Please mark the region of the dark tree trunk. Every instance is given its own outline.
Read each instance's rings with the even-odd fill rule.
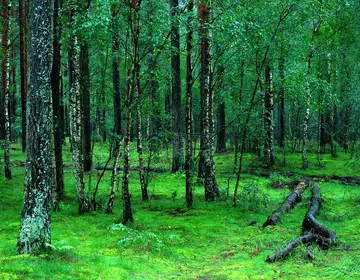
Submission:
[[[122,189],[123,203],[123,216],[122,223],[126,224],[130,222],[133,222],[133,218],[131,204],[131,199],[129,191],[129,183],[130,161],[129,157],[130,149],[130,141],[132,121],[132,110],[134,107],[134,102],[136,97],[138,77],[139,65],[138,66],[139,52],[139,45],[140,23],[139,13],[141,2],[141,0],[133,0],[132,2],[130,15],[129,16],[129,20],[131,27],[133,31],[132,36],[133,51],[132,60],[132,67],[129,79],[129,87],[125,104],[126,113],[125,111],[125,118],[126,128],[124,136],[124,168]]]
[[[35,12],[30,13],[31,17],[30,22],[30,66],[29,70],[31,87],[28,95],[27,104],[28,108],[27,113],[27,157],[25,171],[24,201],[21,216],[20,232],[17,245],[17,251],[21,254],[26,254],[45,249],[47,244],[51,244],[50,212],[51,190],[51,131],[52,117],[51,94],[52,44],[51,28],[52,8],[52,1],[48,0],[34,0],[32,4],[32,8]]]
[[[118,17],[119,9],[118,5],[113,4],[112,9],[112,70],[113,92],[113,96],[114,118],[114,131],[116,138],[116,143],[120,143],[121,133],[121,103],[120,82],[119,63],[120,59],[119,54],[120,47],[119,30]],[[119,151],[116,147],[114,151]]]
[[[160,108],[159,95],[159,83],[156,76],[155,69],[156,65],[156,61],[155,57],[156,55],[153,49],[149,55],[148,62],[148,78],[146,82],[147,84],[149,99],[151,106],[150,115],[148,119],[148,144],[150,153],[156,152],[160,145],[162,139],[162,135],[161,115],[162,113]],[[154,25],[153,21],[154,15],[154,9],[152,1],[149,1],[148,6],[147,21],[150,22],[148,30],[148,36],[151,38],[154,32]],[[152,46],[155,42],[151,39],[149,39],[152,40],[149,42]],[[170,107],[171,103],[167,106]],[[171,111],[169,107],[169,113]]]
[[[96,128],[97,134],[100,138],[103,144],[106,140],[106,127],[105,119],[106,115],[105,108],[105,94],[106,78],[106,74],[108,61],[109,51],[109,47],[107,47],[106,51],[105,60],[105,64],[103,67],[101,82],[101,85],[99,91],[96,96],[96,102],[97,100],[96,109]]]
[[[217,136],[217,147],[216,149],[217,153],[223,153],[227,151],[226,146],[226,128],[225,109],[225,103],[221,103],[218,105],[217,118],[218,129]]]
[[[2,0],[2,13],[3,19],[2,42],[2,52],[3,56],[2,65],[2,93],[3,107],[2,109],[3,119],[4,145],[4,166],[5,176],[8,180],[12,178],[11,172],[10,155],[10,105],[10,69],[10,54],[9,50],[10,44],[9,36],[10,32],[10,21],[11,3],[7,0]]]
[[[302,244],[306,245],[314,243],[324,250],[328,249],[329,247],[337,244],[338,240],[336,233],[330,230],[325,226],[318,221],[317,221],[316,217],[319,212],[321,205],[322,200],[320,194],[320,190],[317,184],[314,184],[312,188],[312,196],[311,203],[309,209],[304,218],[302,225],[302,232],[301,236],[297,238],[292,240],[286,247],[272,254],[267,257],[266,262],[274,262],[279,259],[283,259],[287,256],[297,247]],[[307,257],[311,259],[313,257],[308,252]]]
[[[273,98],[272,79],[272,75],[269,61],[267,60],[265,70],[265,80],[266,86],[264,100],[264,123],[265,131],[264,154],[264,163],[267,168],[272,167],[275,163],[274,139],[274,135],[273,130],[274,126],[273,121]]]
[[[139,176],[142,195],[142,201],[149,201],[147,185],[147,181],[145,177],[144,167],[143,152],[143,147],[142,124],[142,110],[141,112],[142,97],[140,85],[140,66],[137,60],[139,59],[137,59],[134,66],[136,70],[135,77],[135,90],[136,102],[137,124],[137,135],[138,133],[137,142],[137,149],[139,157]]]
[[[68,58],[67,56],[68,68],[67,74],[68,78],[69,90],[68,98],[70,99],[70,91],[72,86],[73,80],[73,59],[72,48],[69,48],[68,51]],[[68,103],[65,108],[65,126],[66,136],[70,137],[70,107],[69,103]],[[70,140],[70,147],[71,145],[71,138]]]
[[[149,118],[148,131],[149,150],[154,151],[154,148],[161,138],[161,111],[159,107],[159,103],[158,100],[159,96],[158,91],[158,82],[154,73],[155,63],[153,56],[153,54],[150,54],[149,63],[149,78],[147,82],[148,86],[150,105],[151,103],[151,114]]]
[[[193,44],[192,42],[193,38],[193,18],[192,14],[193,12],[194,4],[193,0],[189,0],[187,7],[187,10],[189,14],[187,21],[187,25],[186,48],[187,52],[186,57],[186,114],[185,118],[186,126],[186,151],[185,162],[186,184],[186,199],[187,207],[191,209],[193,202],[192,177],[193,167],[192,148],[193,144],[192,133],[193,129],[192,100],[193,72],[192,60]]]
[[[88,43],[85,41],[81,43],[80,50],[80,93],[82,97],[83,105],[83,119],[84,127],[83,131],[84,137],[84,171],[87,172],[91,170],[92,163],[91,142],[91,129],[90,106],[90,81],[89,58],[89,50]]]
[[[285,146],[285,63],[284,52],[283,47],[282,47],[279,60],[279,67],[278,65],[280,80],[280,85],[278,94],[279,98],[278,107],[278,122],[277,139],[277,143],[279,147],[284,148]]]
[[[178,0],[170,0],[171,22],[171,38],[172,56],[171,60],[172,76],[172,106],[173,128],[174,135],[173,138],[173,151],[172,172],[176,172],[180,170],[183,164],[183,149],[181,125],[181,84],[180,61],[180,47],[179,24],[179,5]]]
[[[305,190],[309,184],[307,180],[303,180],[299,182],[299,183],[295,188],[286,198],[282,205],[278,208],[269,216],[265,222],[262,227],[265,228],[268,226],[275,226],[280,219],[282,215],[283,215],[288,212],[296,206],[297,202],[301,201],[302,199],[302,195]]]
[[[347,153],[349,146],[349,137],[350,123],[351,111],[351,107],[349,103],[348,102],[350,101],[347,101],[347,103],[345,107],[344,127],[343,147],[344,149],[345,154]]]
[[[22,151],[25,152],[26,148],[26,108],[27,84],[27,62],[26,39],[26,28],[27,24],[26,13],[26,5],[27,1],[23,0],[19,0],[19,15],[20,49],[20,66],[21,100],[21,108],[22,120],[21,124],[22,128]]]
[[[60,43],[61,33],[61,27],[58,20],[59,16],[59,11],[61,7],[62,0],[54,0],[54,9],[53,24],[54,28],[53,43],[53,61],[51,78],[52,90],[53,113],[54,135],[54,151],[56,170],[56,193],[58,198],[61,198],[65,196],[63,173],[63,167],[62,150],[64,129],[63,114],[63,99],[61,87],[61,47]],[[54,205],[54,209],[57,210],[58,205]]]
[[[201,66],[200,75],[200,89],[202,102],[201,115],[201,121],[202,125],[201,132],[202,145],[201,150],[201,154],[202,160],[205,191],[205,199],[208,201],[215,201],[219,195],[218,187],[216,182],[214,161],[213,156],[213,116],[212,110],[213,108],[213,98],[211,64],[211,55],[210,51],[211,47],[209,25],[211,21],[210,17],[211,9],[211,0],[207,1],[202,1],[198,3],[199,32],[200,38],[200,62]]]
[[[218,105],[217,116],[217,139],[216,152],[218,153],[222,153],[226,152],[226,119],[225,102],[220,98],[221,100]],[[221,93],[223,89],[223,82],[224,70],[225,70],[223,65],[219,66],[217,85],[217,91],[219,96],[221,96]],[[214,87],[214,85],[211,86]]]

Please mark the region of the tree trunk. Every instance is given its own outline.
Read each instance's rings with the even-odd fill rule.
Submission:
[[[113,92],[113,96],[114,118],[114,131],[116,139],[115,142],[120,144],[121,136],[121,104],[120,81],[119,65],[120,57],[120,46],[119,29],[118,18],[119,8],[117,4],[113,4],[112,9],[112,70]],[[115,151],[119,151],[118,150],[115,146]]]
[[[320,167],[321,164],[321,152],[323,133],[323,122],[322,103],[322,94],[320,89],[318,100],[318,141],[317,158],[317,162]]]
[[[279,61],[279,67],[278,65],[280,79],[280,83],[278,95],[279,95],[278,110],[278,118],[277,143],[279,147],[284,148],[285,146],[285,62],[283,46],[282,45]]]
[[[267,219],[263,225],[263,229],[267,227],[268,226],[275,226],[280,219],[282,215],[288,212],[296,206],[297,202],[301,201],[302,199],[302,195],[305,190],[309,184],[307,180],[301,180],[297,186],[295,188],[286,198],[282,205],[273,212]]]
[[[117,143],[115,147],[118,147],[118,151],[116,151],[116,155],[113,167],[112,176],[112,186],[110,195],[106,211],[107,214],[112,214],[113,212],[113,207],[115,196],[115,195],[117,188],[117,180],[118,174],[119,162],[121,151],[120,152],[121,146],[121,142],[119,143]],[[94,201],[95,203],[95,198]]]
[[[272,75],[269,61],[267,61],[265,69],[265,80],[266,86],[264,100],[264,123],[265,131],[264,154],[264,163],[267,168],[272,167],[275,163],[274,137],[273,109],[273,98],[272,79]]]
[[[83,122],[84,126],[83,130],[84,138],[84,171],[87,172],[91,170],[92,163],[91,142],[91,129],[90,106],[90,81],[89,58],[89,49],[87,41],[84,39],[80,46],[80,82],[80,94],[82,98],[83,106]]]
[[[46,245],[51,243],[50,213],[51,191],[51,162],[50,158],[51,148],[51,124],[52,126],[51,89],[52,51],[51,34],[52,0],[34,0],[32,4],[32,10],[30,24],[30,65],[29,72],[31,85],[27,101],[27,152],[27,157],[25,171],[24,201],[21,216],[20,232],[17,244],[17,249],[18,253],[23,254],[33,253],[46,248]]]
[[[104,107],[105,107],[105,92],[104,94],[106,83],[106,73],[108,61],[109,51],[109,47],[107,47],[106,51],[105,60],[105,64],[102,73],[101,84],[100,89],[96,96],[97,105],[96,106],[96,132],[97,134],[100,138],[103,144],[106,140],[106,127],[105,119],[106,115]]]
[[[226,144],[226,115],[225,104],[224,100],[221,100],[218,105],[217,116],[217,139],[216,152],[219,153],[223,153],[227,151]],[[223,65],[222,64],[219,68],[218,80],[217,83],[218,83],[217,90],[220,96],[223,89],[223,80],[224,70],[225,70]]]
[[[194,4],[193,0],[190,0],[187,6],[187,10],[189,14],[187,21],[187,25],[186,48],[187,52],[186,57],[186,114],[185,118],[186,126],[186,151],[185,162],[186,184],[186,199],[187,207],[191,209],[193,202],[192,177],[193,167],[192,148],[193,144],[192,135],[193,126],[192,121],[192,100],[193,72],[192,60],[193,44],[192,42],[193,38],[193,12]]]
[[[140,71],[140,66],[136,60],[135,65],[136,70],[135,79],[135,91],[136,101],[137,123],[137,130],[138,134],[137,143],[137,149],[139,156],[139,176],[141,188],[142,196],[142,201],[147,201],[149,200],[147,187],[147,183],[145,177],[143,157],[143,148],[142,125],[142,116],[141,107],[142,101],[140,85],[140,77],[139,79]]]
[[[78,200],[79,208],[79,213],[81,214],[89,212],[91,207],[88,199],[85,194],[84,175],[84,156],[83,133],[84,129],[83,118],[83,110],[81,93],[80,88],[80,63],[79,58],[80,56],[79,51],[80,47],[78,41],[77,35],[73,35],[71,39],[72,65],[72,81],[70,91],[70,128],[72,155],[73,169]]]
[[[148,144],[150,153],[158,152],[157,151],[160,147],[161,142],[163,137],[162,128],[162,121],[161,117],[162,113],[160,109],[159,94],[159,83],[156,76],[155,69],[156,65],[156,61],[155,57],[156,55],[153,49],[149,55],[148,62],[148,78],[146,82],[147,84],[149,99],[151,105],[151,109],[150,114],[148,121]],[[153,24],[154,12],[155,12],[152,1],[149,1],[147,9],[148,10],[147,17],[147,21],[149,21],[148,35],[150,39],[150,43],[152,46],[155,42],[151,39],[153,35],[154,31],[154,22]],[[168,106],[170,107],[170,103]]]
[[[312,69],[312,63],[314,52],[313,47],[314,49],[314,44],[315,38],[319,29],[321,25],[321,21],[319,19],[318,23],[315,24],[313,28],[313,32],[309,50],[307,66],[307,73],[306,90],[305,88],[306,96],[306,108],[304,120],[303,135],[302,161],[302,168],[306,170],[308,168],[307,147],[308,137],[308,133],[309,127],[308,129],[310,114],[311,94],[312,96],[312,94],[310,82],[311,82]]]
[[[172,172],[174,173],[180,170],[183,164],[183,146],[181,124],[181,84],[180,61],[180,47],[179,24],[179,0],[170,0],[171,24],[171,38],[172,56],[171,60],[172,76],[172,107],[173,129],[174,134],[173,139],[173,149]]]
[[[201,123],[202,123],[201,138],[203,144],[201,148],[201,155],[203,158],[203,169],[205,192],[205,199],[208,201],[215,201],[219,195],[218,187],[216,182],[214,161],[213,158],[213,118],[212,108],[213,104],[213,96],[211,72],[210,33],[209,26],[210,22],[211,2],[210,0],[198,1],[199,32],[200,38],[200,62],[201,66],[200,75],[200,88],[202,103],[201,114],[202,118]]]
[[[223,102],[221,103],[219,103],[217,113],[217,122],[218,126],[217,139],[217,147],[216,149],[217,153],[223,153],[227,151],[226,146],[226,124],[225,107],[225,103]]]
[[[3,107],[3,112],[4,120],[3,118],[4,130],[4,166],[5,176],[8,180],[12,178],[11,172],[10,153],[10,90],[10,86],[9,88],[10,80],[10,51],[9,53],[10,41],[9,35],[10,33],[10,22],[9,18],[11,11],[11,2],[6,0],[2,0],[3,29],[2,34],[2,48],[3,52],[2,69],[2,85]]]
[[[129,15],[129,21],[133,30],[132,35],[133,52],[132,59],[132,67],[129,79],[129,85],[126,102],[125,101],[126,116],[125,118],[126,128],[124,136],[124,168],[122,189],[123,203],[123,216],[122,223],[126,224],[130,222],[133,222],[133,218],[131,204],[131,199],[129,191],[129,179],[130,163],[129,159],[130,147],[130,143],[132,120],[132,112],[134,105],[137,84],[138,80],[138,74],[139,44],[140,22],[139,13],[141,2],[141,0],[133,0],[131,7],[131,11]]]
[[[63,198],[65,195],[64,185],[63,170],[62,147],[63,143],[63,137],[64,131],[62,90],[61,89],[62,86],[61,81],[61,47],[60,43],[61,33],[61,26],[59,22],[59,11],[62,6],[62,0],[54,0],[54,9],[53,24],[54,28],[53,43],[53,60],[51,80],[52,88],[53,117],[53,122],[54,126],[53,130],[54,134],[54,153],[56,168],[56,193],[58,198]]]

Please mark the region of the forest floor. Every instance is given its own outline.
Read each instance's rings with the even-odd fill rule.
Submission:
[[[132,172],[130,186],[135,223],[127,228],[119,223],[121,216],[121,203],[118,192],[113,215],[107,215],[101,210],[83,216],[78,216],[74,184],[71,169],[65,169],[65,178],[67,199],[61,203],[61,212],[52,214],[52,250],[39,256],[17,255],[16,248],[23,194],[24,156],[17,144],[12,152],[13,168],[13,180],[9,181],[0,176],[0,279],[222,279],[360,279],[360,186],[342,184],[337,181],[320,181],[319,185],[324,200],[318,220],[337,233],[340,244],[325,251],[315,250],[315,258],[312,262],[305,259],[306,247],[300,246],[287,259],[270,264],[265,262],[267,255],[283,247],[300,233],[302,220],[307,210],[310,197],[309,189],[303,194],[303,200],[274,227],[268,227],[264,230],[248,225],[252,220],[262,224],[270,213],[279,206],[289,192],[289,188],[275,189],[270,185],[273,180],[254,175],[242,175],[237,209],[232,206],[232,195],[236,178],[230,181],[229,198],[225,194],[233,168],[233,153],[216,155],[217,176],[222,196],[217,203],[205,203],[203,197],[203,187],[199,184],[195,186],[194,208],[187,212],[184,195],[185,177],[183,173],[152,173],[148,191],[152,199],[148,204],[141,201],[137,172]],[[360,176],[360,162],[356,159],[349,161],[349,155],[340,154],[336,160],[327,155],[323,155],[323,167],[316,166],[316,155],[310,155],[310,167],[308,171],[301,170],[301,154],[287,155],[287,168],[276,167],[272,172],[293,172],[298,179],[305,175],[332,176]],[[105,205],[110,191],[110,171],[106,173],[100,185],[98,200]],[[263,172],[255,156],[245,155],[245,170]],[[169,152],[164,152],[154,160],[154,166],[169,169],[171,162]],[[108,157],[107,148],[103,146],[95,149],[94,164],[103,165]],[[91,188],[94,189],[100,171],[93,171]],[[66,164],[70,164],[70,156],[67,145],[64,157]],[[246,187],[250,191],[248,195],[241,191]],[[132,157],[136,166],[136,153]]]

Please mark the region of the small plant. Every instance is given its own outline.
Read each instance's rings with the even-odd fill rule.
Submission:
[[[260,209],[263,207],[267,207],[269,200],[267,196],[256,184],[252,183],[246,183],[244,187],[239,196],[238,203],[240,205],[250,210],[255,211]]]
[[[290,179],[283,176],[279,174],[271,174],[270,179],[270,186],[273,188],[278,189],[282,189],[286,187],[291,181]]]
[[[219,186],[219,200],[225,200],[227,199],[229,195],[229,191],[227,187],[225,187]]]
[[[124,248],[133,247],[137,248],[143,251],[160,251],[163,245],[163,241],[155,233],[147,231],[141,231],[125,226],[121,224],[114,224],[110,227],[112,231],[121,231],[126,233],[126,235],[118,241],[118,245]]]

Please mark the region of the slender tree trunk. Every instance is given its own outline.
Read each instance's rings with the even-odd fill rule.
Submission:
[[[193,14],[194,4],[193,0],[190,0],[187,5],[187,10],[189,15],[187,21],[187,25],[186,48],[187,52],[186,57],[186,112],[185,116],[186,128],[186,151],[185,162],[186,184],[186,199],[187,207],[191,209],[193,202],[192,175],[193,169],[192,146],[193,146],[192,133],[193,128],[192,119],[192,100],[193,72],[192,60],[193,44]]]
[[[80,46],[80,94],[82,98],[83,106],[83,120],[84,126],[83,130],[84,136],[84,171],[87,172],[91,170],[92,163],[91,142],[91,129],[90,106],[90,81],[89,58],[89,51],[88,42],[84,39]]]
[[[122,189],[123,203],[123,224],[126,224],[130,222],[133,222],[133,218],[131,206],[131,200],[129,190],[129,174],[130,162],[129,158],[130,146],[131,129],[132,121],[132,112],[136,95],[137,88],[138,74],[139,45],[140,23],[139,13],[141,2],[141,0],[133,0],[131,4],[129,17],[129,21],[133,30],[132,35],[133,54],[132,57],[132,68],[129,79],[129,84],[125,106],[126,111],[125,116],[126,129],[124,136],[124,168]]]
[[[142,124],[142,114],[141,109],[142,99],[140,85],[140,77],[139,79],[140,71],[140,65],[136,61],[135,68],[136,66],[135,83],[136,106],[137,118],[137,130],[138,134],[137,143],[137,149],[139,156],[139,176],[143,201],[149,201],[147,186],[144,169],[143,152],[143,147]]]
[[[267,60],[265,70],[265,79],[266,85],[264,101],[264,121],[265,131],[264,154],[264,163],[267,168],[272,167],[275,163],[274,139],[274,134],[273,111],[273,98],[272,79],[272,75],[269,61]]]
[[[239,117],[238,122],[238,126],[236,131],[235,132],[235,147],[234,164],[233,173],[236,173],[237,171],[238,162],[239,156],[238,156],[240,148],[239,149],[240,144],[239,140],[241,136],[240,128],[241,126],[241,120]],[[245,61],[241,59],[240,66],[240,81],[239,90],[238,105],[240,109],[240,111],[243,107],[243,86],[244,82],[245,66]]]
[[[323,125],[322,118],[323,120],[322,107],[322,94],[321,90],[320,90],[318,98],[318,141],[317,158],[317,162],[320,167],[321,163],[321,152],[323,133]]]
[[[218,104],[217,115],[217,139],[216,152],[219,153],[223,153],[227,151],[226,144],[226,116],[225,103],[223,100]],[[219,67],[218,82],[217,90],[220,96],[223,89],[223,84],[224,66],[222,65]]]
[[[278,146],[282,148],[285,148],[285,60],[283,47],[282,45],[279,61],[279,67],[278,65],[280,80],[280,85],[278,95],[279,95],[278,110],[278,129],[277,133],[278,137],[277,138]]]
[[[79,51],[80,47],[78,41],[77,35],[73,35],[71,39],[72,65],[72,80],[70,92],[70,129],[72,152],[73,169],[78,200],[80,214],[86,213],[90,211],[90,203],[85,193],[84,176],[84,156],[83,133],[84,129],[83,118],[83,110],[80,86],[80,62],[79,60],[80,56]]]
[[[106,138],[105,115],[105,106],[104,102],[105,98],[105,92],[104,94],[106,83],[106,73],[108,61],[109,51],[109,47],[107,47],[105,57],[105,64],[102,73],[101,84],[100,89],[96,96],[97,105],[96,106],[96,131],[97,135],[101,138],[102,143],[105,142]]]
[[[219,103],[217,113],[218,132],[217,139],[217,147],[216,149],[218,153],[223,153],[227,151],[226,146],[226,129],[225,110],[225,103],[223,102],[221,103]]]
[[[119,29],[118,18],[119,8],[117,4],[113,4],[112,9],[112,70],[113,92],[113,96],[114,118],[114,131],[116,138],[116,143],[120,143],[122,130],[121,132],[121,104],[120,81],[119,65],[120,57],[120,46]],[[118,150],[115,146],[115,151],[119,151]],[[115,152],[115,157],[117,156]]]
[[[51,243],[50,211],[51,197],[51,159],[50,155],[51,151],[51,127],[52,123],[51,86],[52,52],[51,33],[52,1],[48,0],[34,0],[32,4],[32,9],[30,23],[30,66],[29,70],[31,86],[27,100],[27,146],[26,144],[27,157],[25,169],[24,200],[21,216],[20,232],[17,245],[17,249],[18,253],[23,254],[33,253],[46,248],[46,245]]]
[[[173,151],[172,172],[174,173],[180,170],[183,164],[183,146],[181,124],[181,84],[180,61],[180,47],[179,24],[179,0],[170,0],[171,22],[171,38],[172,56],[171,60],[172,76],[172,105],[173,127],[174,136],[173,137]]]
[[[344,125],[344,130],[343,147],[346,155],[348,150],[349,144],[348,145],[349,140],[350,120],[351,111],[351,107],[349,103],[349,101],[345,101],[347,102],[345,106],[345,110]]]
[[[117,143],[115,147],[118,147],[118,151],[115,153],[116,155],[113,167],[112,176],[112,186],[108,203],[106,211],[107,214],[112,214],[113,212],[113,207],[115,196],[115,195],[117,188],[117,184],[119,163],[121,151],[120,152],[121,146],[121,142],[119,143]]]
[[[201,155],[203,158],[203,169],[205,192],[205,199],[208,201],[215,201],[219,195],[218,187],[216,182],[214,161],[213,158],[213,115],[212,111],[213,107],[213,96],[211,72],[210,33],[209,27],[210,21],[211,1],[207,0],[198,1],[198,13],[200,28],[199,26],[200,44],[200,62],[201,66],[200,75],[200,87],[202,103],[202,126],[201,137],[203,145],[201,148]]]
[[[150,115],[148,121],[148,144],[150,153],[156,152],[158,148],[160,148],[162,129],[161,117],[162,113],[160,109],[159,94],[159,83],[156,76],[155,69],[157,63],[155,58],[156,54],[153,50],[149,55],[148,62],[148,78],[146,82],[147,84],[149,99],[151,106]],[[150,39],[150,44],[152,45],[155,43],[152,38],[154,31],[154,25],[153,20],[155,13],[152,1],[149,1],[147,8],[147,21],[149,22],[148,35]]]
[[[10,63],[11,67],[10,71],[10,94],[9,105],[10,127],[10,137],[11,141],[15,141],[16,140],[15,135],[16,130],[14,129],[13,128],[15,123],[16,115],[17,102],[16,101],[17,90],[16,75],[16,71],[17,67],[16,62],[16,49],[17,47],[15,42],[14,41],[11,45],[11,54]],[[16,16],[16,9],[13,9],[13,16]]]
[[[330,110],[329,114],[330,122],[329,134],[330,150],[331,155],[334,159],[336,156],[336,152],[334,140],[335,128],[335,122],[334,118],[335,108],[336,104],[332,103],[330,105]],[[332,90],[334,91],[332,92],[336,92],[337,84],[336,65],[334,68],[333,64],[336,63],[336,57],[334,60],[332,55],[331,52],[328,56],[328,81],[329,85],[332,81],[333,86]]]
[[[314,25],[312,37],[309,50],[307,67],[307,71],[306,92],[306,108],[304,120],[303,137],[302,161],[302,168],[307,170],[308,166],[307,149],[308,136],[308,132],[309,128],[308,129],[310,114],[310,110],[311,98],[312,92],[310,82],[311,82],[312,68],[312,63],[314,52],[313,47],[314,49],[314,41],[318,31],[321,25],[321,21],[317,21],[319,22]]]
[[[51,158],[51,171],[52,175],[51,188],[51,195],[52,205],[53,211],[57,212],[60,211],[59,197],[57,191],[57,171],[56,160],[55,139],[55,135],[54,131],[55,125],[54,117],[53,108],[51,113],[53,117],[52,121],[51,132],[51,154],[50,152]],[[53,100],[51,102],[53,105]]]
[[[61,47],[60,43],[61,33],[61,26],[59,23],[59,11],[62,6],[62,0],[54,0],[54,9],[53,24],[54,28],[53,41],[53,60],[51,80],[52,88],[53,117],[54,129],[53,127],[54,137],[54,153],[56,168],[56,187],[55,191],[58,198],[63,198],[65,194],[63,172],[63,167],[62,150],[64,129],[63,114],[63,108],[61,76]],[[55,205],[54,209],[57,210],[58,205]]]
[[[3,29],[2,34],[2,48],[3,52],[2,69],[2,93],[4,106],[3,110],[4,122],[4,157],[4,162],[5,176],[8,180],[12,178],[11,172],[10,155],[10,92],[10,86],[9,88],[10,80],[10,54],[9,50],[10,44],[10,40],[9,36],[10,32],[10,22],[9,18],[11,11],[11,2],[6,0],[2,0]]]

